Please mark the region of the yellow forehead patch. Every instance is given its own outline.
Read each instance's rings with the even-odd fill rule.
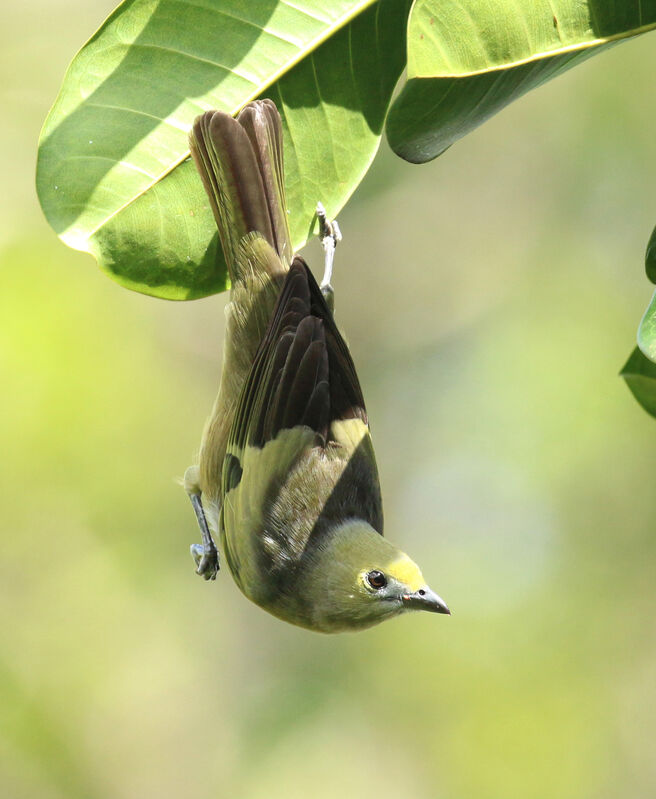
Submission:
[[[392,562],[391,562],[387,570],[389,574],[405,584],[413,592],[422,587],[425,583],[422,573],[414,562],[409,557],[405,555]]]

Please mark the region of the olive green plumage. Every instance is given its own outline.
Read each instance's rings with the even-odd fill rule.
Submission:
[[[184,480],[203,528],[205,519],[220,543],[236,583],[248,598],[283,620],[318,631],[327,632],[363,628],[414,607],[448,614],[446,606],[427,586],[415,562],[382,538],[382,507],[376,463],[362,393],[353,362],[324,297],[304,261],[292,254],[284,192],[281,120],[273,102],[266,100],[250,103],[235,120],[223,112],[208,112],[197,119],[190,137],[191,150],[211,203],[230,274],[231,287],[220,389],[202,438],[198,465],[189,469]],[[214,578],[206,544],[198,573]]]

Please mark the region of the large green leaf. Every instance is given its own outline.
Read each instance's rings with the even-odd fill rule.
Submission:
[[[622,39],[656,28],[656,0],[472,0],[416,0],[410,16],[408,42],[408,82],[392,106],[387,124],[387,134],[391,147],[406,160],[419,163],[435,158],[456,141],[514,100],[581,61]]]
[[[636,347],[620,373],[637,400],[648,413],[656,417],[656,364],[650,360]]]
[[[191,299],[225,289],[226,271],[211,212],[188,152],[187,135],[195,116],[210,107],[234,112],[256,96],[271,96],[283,114],[287,176],[287,197],[294,243],[300,247],[312,232],[315,203],[321,199],[330,214],[335,214],[357,186],[376,153],[391,94],[405,63],[405,27],[410,0],[293,0],[125,0],[74,58],[41,134],[36,183],[44,214],[67,245],[93,254],[105,271],[126,287],[169,299]]]

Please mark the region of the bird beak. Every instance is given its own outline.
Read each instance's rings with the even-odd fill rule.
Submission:
[[[403,600],[405,605],[411,608],[443,614],[450,615],[450,610],[444,601],[426,585],[417,591],[410,594],[403,595]]]

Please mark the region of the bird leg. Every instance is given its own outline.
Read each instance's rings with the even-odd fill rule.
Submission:
[[[201,499],[201,492],[199,484],[198,466],[192,466],[186,470],[184,478],[184,486],[196,515],[201,534],[202,544],[194,544],[190,547],[190,551],[196,565],[196,573],[200,575],[206,580],[215,580],[220,567],[218,551],[209,529]]]
[[[320,288],[326,302],[332,312],[334,309],[334,291],[331,284],[332,273],[336,244],[343,239],[337,220],[330,221],[327,217],[325,209],[321,202],[317,202],[316,212],[320,227],[319,235],[325,255],[324,266],[324,273]]]

